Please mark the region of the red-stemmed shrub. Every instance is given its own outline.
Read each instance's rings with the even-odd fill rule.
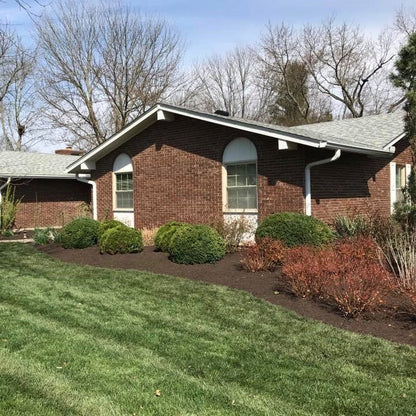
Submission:
[[[331,247],[320,248],[301,247],[288,250],[285,255],[285,261],[283,272],[287,279],[294,294],[298,296],[309,298],[319,298],[330,304],[334,304],[347,316],[355,316],[364,312],[372,312],[384,305],[390,292],[395,289],[394,278],[380,262],[376,246],[370,238],[363,237],[353,241],[347,240],[339,242]]]
[[[259,240],[258,243],[250,246],[243,252],[241,260],[242,267],[246,270],[251,272],[264,271],[271,271],[275,270],[276,266],[282,263],[285,250],[286,250],[282,242],[266,237]]]

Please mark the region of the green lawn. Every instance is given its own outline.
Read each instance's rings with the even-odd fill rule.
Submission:
[[[308,320],[242,292],[172,277],[139,272],[82,267],[61,263],[37,252],[31,246],[0,244],[0,415],[211,415],[416,415],[416,349],[346,332]],[[160,398],[155,395],[156,389],[161,391]]]

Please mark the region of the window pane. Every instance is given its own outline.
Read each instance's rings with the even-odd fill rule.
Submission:
[[[133,190],[132,173],[119,173],[121,174],[116,174],[116,189],[117,191],[122,190]]]
[[[232,209],[257,209],[257,171],[255,162],[248,164],[230,165],[226,167],[227,171],[227,208]]]
[[[119,208],[133,208],[133,194],[132,190],[127,192],[116,192],[116,207]]]

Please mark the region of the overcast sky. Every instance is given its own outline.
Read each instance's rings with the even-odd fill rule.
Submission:
[[[142,13],[164,18],[180,32],[186,44],[185,62],[190,63],[216,53],[221,53],[231,49],[237,45],[253,44],[258,40],[266,25],[270,21],[273,25],[282,22],[300,26],[306,23],[318,23],[334,14],[338,21],[345,21],[359,25],[368,32],[375,34],[393,22],[395,13],[401,5],[407,8],[416,8],[416,0],[220,0],[149,0],[145,1],[133,0],[128,3]],[[0,0],[0,19],[6,20],[29,41],[32,37],[30,20],[25,11],[20,9],[13,0]],[[41,9],[34,0],[25,0],[29,4],[34,4],[32,9],[35,13]],[[53,4],[53,0],[38,0],[43,4]],[[112,0],[106,0],[111,4]]]

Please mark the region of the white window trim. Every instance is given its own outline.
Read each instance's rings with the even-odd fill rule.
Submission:
[[[134,212],[134,179],[132,161],[130,156],[124,153],[120,153],[116,158],[113,163],[112,180],[112,197],[113,213],[116,212]],[[117,192],[116,175],[119,174],[125,174],[127,173],[131,173],[132,175],[133,189],[132,188],[133,198],[133,207],[129,208],[121,208],[117,207]],[[114,165],[118,157],[123,156],[121,155],[125,155],[129,157],[131,165],[131,169],[123,169],[116,171],[114,171]]]
[[[390,165],[390,192],[391,210],[391,214],[393,214],[394,210],[394,204],[396,201],[396,167],[397,163],[395,162],[391,162]],[[406,185],[408,182],[409,176],[411,172],[411,164],[398,164],[405,166],[406,174]]]
[[[244,160],[246,161],[241,161],[222,164],[222,185],[223,183],[222,189],[223,209],[223,213],[228,214],[228,213],[239,214],[249,213],[252,214],[258,214],[258,165],[257,160]],[[227,166],[236,165],[253,164],[254,162],[256,165],[256,202],[257,208],[253,208],[249,209],[249,208],[244,209],[238,208],[239,209],[228,208],[228,204],[227,181]]]

